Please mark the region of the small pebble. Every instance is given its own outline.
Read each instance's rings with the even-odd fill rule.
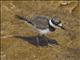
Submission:
[[[68,1],[65,1],[61,2],[61,5],[68,5],[70,2],[69,1],[67,2]]]

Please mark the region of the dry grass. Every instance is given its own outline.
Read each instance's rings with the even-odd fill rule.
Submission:
[[[42,1],[44,2],[40,1],[13,1],[15,2],[11,1],[3,1],[1,4],[1,14],[2,12],[1,17],[1,60],[80,60],[80,28],[79,30],[80,26],[80,4],[79,4],[80,2],[76,1],[75,2],[71,1],[65,1],[67,2],[61,1]],[[51,17],[55,16],[59,16],[64,24],[66,29],[68,30],[66,31],[60,30],[56,30],[53,34],[49,34],[48,37],[53,39],[57,39],[56,40],[59,44],[60,45],[55,45],[52,47],[37,47],[31,44],[26,41],[23,41],[23,39],[21,39],[13,37],[13,35],[29,36],[33,36],[37,34],[38,33],[35,33],[33,29],[25,23],[14,17],[15,13],[16,14],[24,16],[28,16],[30,19],[32,16],[39,15],[45,15]]]

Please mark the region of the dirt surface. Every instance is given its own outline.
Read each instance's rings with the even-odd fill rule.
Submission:
[[[80,2],[78,1],[5,1],[1,2],[1,60],[80,60]],[[32,43],[34,42],[32,36],[36,36],[37,34],[38,33],[33,31],[35,30],[30,26],[28,25],[24,22],[14,17],[15,14],[28,17],[31,18],[33,16],[39,15],[43,15],[51,17],[56,16],[60,17],[60,18],[66,29],[66,31],[59,29],[58,29],[54,32],[50,34],[49,33],[47,37],[57,42],[58,44],[59,45],[55,44],[52,46],[46,46],[46,44],[43,48],[43,46],[35,46],[38,44],[34,43],[36,44]],[[32,39],[27,38],[27,37],[31,37]]]

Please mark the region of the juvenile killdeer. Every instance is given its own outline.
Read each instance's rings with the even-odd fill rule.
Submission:
[[[38,30],[39,35],[37,38],[37,43],[39,43],[39,37],[38,39],[39,36],[43,36],[47,35],[47,34],[52,32],[56,30],[54,29],[62,28],[60,29],[64,29],[63,25],[60,20],[56,17],[50,18],[46,16],[36,16],[31,18],[33,19],[30,19],[30,20],[22,16],[20,16],[16,15],[16,17],[27,22],[29,24],[33,26],[36,30],[37,32]]]

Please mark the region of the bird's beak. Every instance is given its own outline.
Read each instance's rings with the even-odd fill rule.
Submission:
[[[65,29],[62,25],[60,28],[64,30],[65,30]]]
[[[61,22],[58,26],[62,29],[65,30],[65,29],[62,23]]]

